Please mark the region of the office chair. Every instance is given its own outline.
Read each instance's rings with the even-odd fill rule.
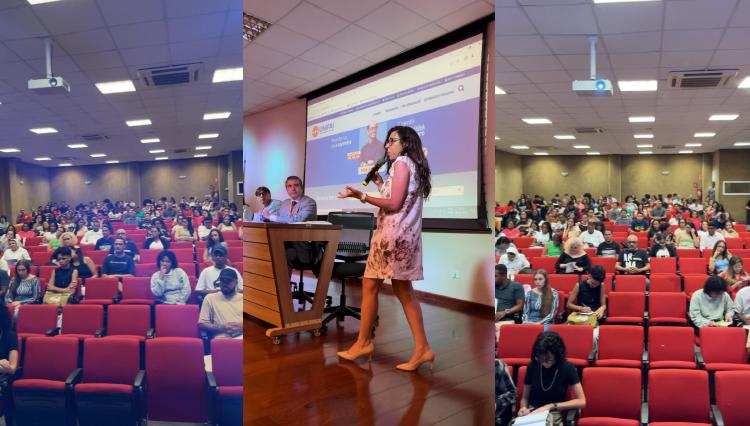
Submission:
[[[334,263],[331,278],[341,280],[341,290],[338,306],[327,306],[323,312],[328,314],[323,321],[323,330],[327,329],[327,324],[334,319],[338,322],[349,316],[360,320],[360,308],[346,306],[346,288],[345,283],[347,278],[361,278],[364,273],[366,264],[364,261],[369,257],[370,243],[376,222],[373,214],[366,212],[330,212],[327,219],[330,223],[343,226],[342,232],[336,255],[338,261]]]
[[[320,261],[322,258],[322,243],[316,242],[285,242],[287,257],[289,259],[290,252],[298,255],[295,259],[289,261],[290,270],[299,270],[299,281],[290,283],[292,287],[292,299],[298,301],[301,305],[299,312],[303,311],[306,303],[313,303],[315,292],[305,291],[303,279],[304,271],[313,271],[314,273],[319,269]]]

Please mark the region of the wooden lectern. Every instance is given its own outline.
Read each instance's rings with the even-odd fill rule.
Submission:
[[[243,231],[244,241],[243,246],[243,282],[244,313],[276,326],[267,330],[266,335],[272,339],[274,344],[280,343],[280,336],[301,331],[312,330],[317,337],[320,333],[325,302],[342,227],[341,225],[319,224],[245,223]],[[285,245],[285,241],[318,241],[326,243],[313,303],[311,309],[300,312],[294,311]]]

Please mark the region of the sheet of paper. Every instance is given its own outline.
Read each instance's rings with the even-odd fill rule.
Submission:
[[[515,419],[514,426],[545,426],[549,411],[544,411],[540,412],[536,412],[522,417],[518,417]]]

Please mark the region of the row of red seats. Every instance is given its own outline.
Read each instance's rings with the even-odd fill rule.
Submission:
[[[193,242],[181,241],[170,243],[170,250],[183,250],[187,249],[191,250],[195,249],[196,255],[201,255],[206,247],[206,241],[197,241],[194,246]],[[47,252],[51,255],[47,245],[39,245],[40,243],[32,245],[27,243],[25,247],[30,254],[38,252]],[[242,249],[242,240],[238,239],[233,240],[224,240],[229,249],[236,248]],[[96,251],[96,246],[92,244],[81,244],[80,246],[86,255],[89,256],[89,253]],[[136,244],[141,252],[146,251],[147,250],[141,248],[145,240],[140,242],[140,244]],[[103,253],[107,253],[106,251],[102,251]]]
[[[694,291],[702,289],[708,277],[706,274],[696,274],[680,275],[665,273],[659,273],[650,275],[648,288],[650,292],[685,292],[689,297]],[[621,275],[607,274],[603,284],[604,292],[608,294],[613,291],[624,292],[646,292],[646,275]],[[551,287],[563,293],[570,293],[578,282],[588,279],[586,275],[568,274],[548,274],[548,281]],[[519,274],[514,276],[514,281],[533,287],[533,274]]]
[[[699,274],[708,275],[709,258],[700,257],[664,258],[651,257],[649,261],[651,267],[650,274],[679,274],[683,275],[692,274]],[[542,269],[551,274],[557,273],[556,268],[557,257],[535,257],[528,259],[530,264],[533,269]],[[598,265],[603,267],[607,273],[614,274],[617,258],[613,257],[590,257],[591,265],[594,266]],[[743,264],[750,264],[750,258],[743,258]]]
[[[124,338],[89,339],[84,342],[82,352],[76,339],[67,337],[56,338],[33,337],[28,339],[25,365],[12,383],[14,417],[18,426],[46,424],[52,419],[64,419],[64,424],[95,425],[140,424],[141,420],[172,422],[193,422],[234,425],[242,424],[242,341],[238,339],[218,339],[211,342],[212,373],[205,370],[202,341],[194,338],[159,338],[146,341],[144,358],[136,340]]]

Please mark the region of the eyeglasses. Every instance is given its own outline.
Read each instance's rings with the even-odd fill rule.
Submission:
[[[400,142],[400,138],[390,138],[386,141],[386,145],[391,145],[395,143]]]

